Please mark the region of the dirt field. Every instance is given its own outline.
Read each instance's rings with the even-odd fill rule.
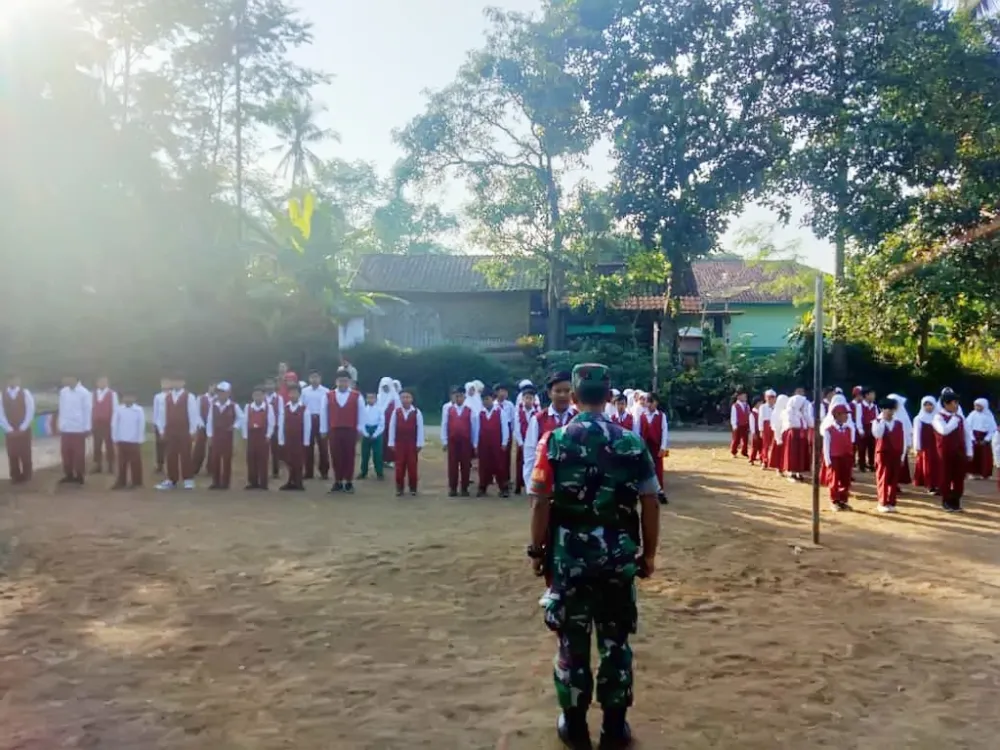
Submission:
[[[528,519],[526,500],[444,498],[439,452],[430,451],[422,497],[395,499],[389,486],[368,481],[354,497],[328,497],[319,483],[307,493],[107,493],[99,485],[55,491],[51,472],[22,494],[0,489],[0,749],[392,750],[554,749],[555,704],[550,679],[553,639],[542,626],[537,601],[541,590],[523,555]],[[809,491],[730,459],[723,448],[684,448],[674,452],[658,574],[642,586],[633,728],[646,750],[853,748],[887,750],[998,747],[1000,686],[1000,511],[994,484],[978,483],[964,516],[945,516],[927,498],[908,493],[895,517],[824,512],[824,548],[807,546]]]

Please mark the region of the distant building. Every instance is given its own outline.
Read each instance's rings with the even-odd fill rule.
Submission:
[[[513,348],[522,337],[544,334],[547,316],[544,282],[527,274],[516,274],[498,287],[492,287],[477,267],[483,258],[469,255],[365,256],[352,286],[360,291],[389,295],[399,300],[379,300],[383,314],[366,320],[366,339],[391,343],[405,348],[423,348],[445,344],[456,344],[484,350]],[[682,349],[687,358],[697,357],[704,328],[729,344],[744,343],[754,352],[767,353],[787,347],[787,333],[796,326],[804,310],[795,305],[792,294],[781,289],[780,279],[799,275],[804,268],[785,262],[747,262],[741,259],[728,258],[695,261],[677,298],[681,309],[677,324],[684,332]],[[614,309],[596,313],[568,310],[565,316],[567,337],[632,335],[633,329],[651,337],[654,321],[661,319],[665,299],[662,285],[625,300]],[[619,266],[609,264],[599,270],[613,275]]]

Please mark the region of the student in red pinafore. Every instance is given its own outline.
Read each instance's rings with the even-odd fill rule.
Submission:
[[[251,403],[247,404],[242,422],[242,432],[245,445],[248,482],[245,489],[250,490],[267,490],[270,444],[277,427],[277,420],[274,410],[265,399],[265,390],[263,386],[256,386],[253,391]]]
[[[418,456],[425,444],[424,420],[421,411],[414,406],[412,393],[403,388],[400,394],[401,406],[396,409],[392,416],[389,428],[389,446],[394,449],[395,461],[395,476],[397,496],[403,496],[404,486],[408,486],[411,496],[417,496],[419,478],[418,465]]]
[[[284,398],[277,393],[277,384],[274,378],[267,378],[264,383],[264,399],[271,409],[274,417],[275,425],[279,422],[281,413],[284,408]],[[283,459],[278,438],[278,431],[276,427],[272,434],[269,448],[271,467],[271,477],[277,479],[280,475],[280,464]]]
[[[731,425],[731,437],[730,450],[732,455],[735,459],[738,453],[747,459],[750,439],[750,412],[751,408],[748,402],[748,395],[745,389],[738,389],[731,407],[730,421]]]
[[[353,482],[355,468],[356,448],[359,440],[364,434],[364,421],[363,398],[360,393],[351,387],[352,380],[350,371],[342,366],[336,373],[336,388],[327,394],[327,423],[329,431],[328,437],[330,456],[334,477],[331,493],[354,491]]]
[[[473,453],[472,434],[472,423],[474,416],[470,407],[465,403],[466,395],[464,387],[456,386],[452,388],[452,399],[442,407],[441,428],[442,449],[447,453],[447,466],[449,497],[456,497],[460,491],[462,496],[469,496],[471,465]]]
[[[832,404],[828,414],[821,426],[823,438],[823,465],[820,482],[829,488],[831,501],[834,511],[847,511],[851,510],[848,500],[853,477],[854,431],[849,421],[849,410],[846,404]]]
[[[20,484],[30,481],[32,474],[32,437],[31,428],[35,413],[35,402],[32,394],[21,386],[20,377],[12,376],[7,379],[7,386],[3,391],[0,401],[0,429],[5,433],[5,444],[9,465],[9,476],[13,484]]]
[[[891,399],[884,399],[879,405],[881,414],[871,425],[869,434],[875,443],[875,465],[878,511],[882,513],[895,513],[902,465],[905,458],[905,436],[903,423],[896,417],[897,402]]]
[[[239,430],[244,416],[240,407],[231,397],[231,385],[225,381],[218,384],[215,390],[216,395],[210,407],[205,428],[207,437],[211,442],[208,469],[212,479],[209,490],[226,490],[230,488],[235,431]]]
[[[763,441],[761,417],[761,410],[764,405],[764,400],[761,398],[756,398],[751,409],[749,422],[750,444],[750,449],[749,462],[751,466],[756,465],[757,460],[762,459],[764,448]]]
[[[103,376],[97,379],[96,388],[92,395],[92,441],[93,463],[92,474],[98,474],[102,472],[105,456],[107,461],[108,472],[113,473],[115,469],[115,450],[111,432],[113,417],[119,403],[118,394],[109,387],[108,378]]]
[[[288,481],[278,489],[286,491],[304,491],[303,474],[305,454],[310,443],[311,420],[307,418],[305,406],[300,402],[300,386],[296,383],[289,384],[286,391],[287,397],[278,425],[279,444],[282,448],[284,460],[288,469]]]
[[[206,461],[208,446],[207,426],[210,415],[210,410],[215,398],[216,390],[216,385],[211,383],[205,393],[198,398],[199,410],[201,424],[195,434],[194,444],[192,454],[192,461],[193,471],[195,475],[199,474]],[[212,462],[209,456],[207,466],[211,469]]]
[[[858,470],[862,472],[869,471],[874,471],[875,441],[871,434],[871,426],[878,416],[879,410],[876,401],[876,391],[872,388],[865,388],[862,392],[862,399],[855,402],[855,412],[853,416],[858,436],[858,443],[856,451]]]
[[[938,488],[942,497],[942,509],[947,512],[959,512],[963,510],[961,503],[968,464],[973,455],[972,434],[966,429],[964,419],[959,412],[959,398],[951,389],[944,389],[939,400],[940,408],[933,420],[939,464]]]
[[[495,401],[494,391],[485,388],[481,394],[483,408],[472,422],[472,441],[474,453],[478,460],[479,483],[477,497],[486,497],[488,487],[496,481],[501,497],[507,497],[508,493],[504,479],[503,465],[506,455],[506,448],[510,439],[508,424],[501,408]]]
[[[157,486],[157,490],[172,490],[181,480],[186,491],[195,489],[192,459],[192,440],[200,424],[200,412],[197,398],[186,389],[184,378],[176,377],[170,379],[171,390],[165,395],[162,411],[158,416],[157,430],[163,436],[166,462],[167,478]]]
[[[933,423],[935,416],[939,410],[937,399],[932,396],[925,396],[921,401],[921,406],[913,421],[913,447],[916,455],[913,476],[913,484],[918,487],[924,487],[929,494],[937,494],[940,475],[940,465]]]
[[[632,414],[628,410],[628,398],[623,394],[619,394],[614,399],[614,410],[609,418],[613,423],[618,424],[627,430],[638,433],[635,426],[635,420]]]
[[[668,426],[666,414],[659,410],[659,400],[657,394],[649,393],[646,399],[646,408],[640,415],[639,433],[647,447],[653,459],[660,488],[659,499],[661,504],[667,504],[664,479],[664,460],[669,455],[668,442]]]

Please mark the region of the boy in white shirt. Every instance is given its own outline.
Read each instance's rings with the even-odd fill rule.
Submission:
[[[64,475],[59,483],[84,485],[84,479],[86,452],[86,437],[92,432],[92,395],[82,384],[79,378],[71,376],[63,379],[63,386],[59,392],[58,413],[57,423],[60,436],[62,461]]]
[[[0,429],[5,433],[5,444],[9,465],[9,477],[14,485],[30,481],[32,474],[32,436],[31,427],[35,414],[35,404],[32,394],[26,389],[22,388],[20,378],[16,376],[10,376],[0,399]]]
[[[277,421],[274,411],[266,401],[263,386],[256,386],[253,391],[251,403],[247,405],[242,422],[242,432],[245,444],[248,481],[245,490],[268,490],[268,471],[269,453],[271,438],[277,427]]]
[[[143,482],[141,447],[145,440],[146,422],[144,409],[135,403],[135,395],[128,391],[122,393],[122,402],[115,408],[111,425],[111,436],[117,450],[118,471],[117,480],[111,489],[120,490],[128,487],[141,489]],[[130,475],[131,483],[127,484]]]
[[[378,394],[368,392],[362,412],[364,427],[364,432],[361,443],[361,465],[357,479],[362,480],[367,478],[370,463],[374,465],[375,474],[378,480],[384,480],[383,443],[383,436],[386,428],[385,419],[386,409],[378,403]]]

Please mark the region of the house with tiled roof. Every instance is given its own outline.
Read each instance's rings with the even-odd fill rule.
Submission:
[[[520,338],[544,334],[547,316],[545,281],[528,273],[514,272],[493,286],[481,271],[482,257],[470,255],[373,255],[364,257],[351,286],[356,290],[387,295],[379,304],[383,313],[366,320],[366,338],[415,349],[449,343],[489,350],[513,349]],[[800,275],[803,267],[785,262],[754,261],[731,257],[695,261],[676,293],[680,309],[679,327],[696,332],[706,329],[731,343],[741,342],[762,353],[786,347],[788,332],[797,325],[803,311],[795,302],[791,286],[781,282]],[[615,309],[596,314],[569,310],[565,316],[567,336],[632,334],[632,326],[651,331],[653,322],[663,317],[665,285],[654,285],[618,304]],[[620,266],[609,264],[600,268],[601,273],[614,274]]]

